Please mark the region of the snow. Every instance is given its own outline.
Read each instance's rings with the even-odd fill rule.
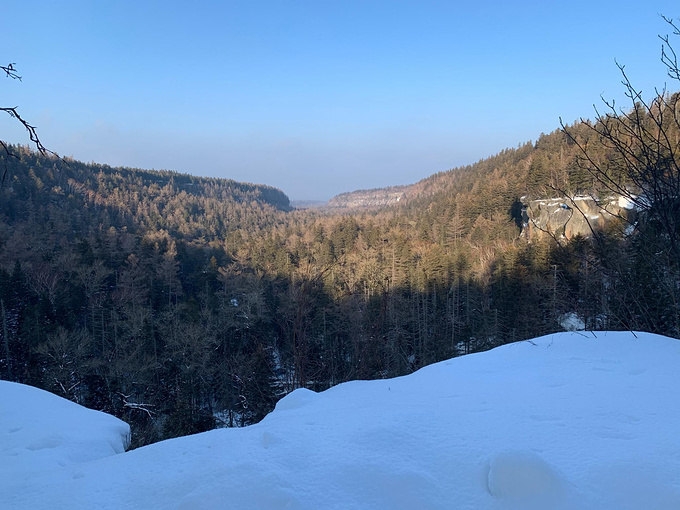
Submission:
[[[130,441],[130,428],[126,423],[108,414],[91,410],[42,390],[13,382],[0,381],[0,480],[18,474],[26,476],[38,471],[47,471],[56,468],[78,465],[96,459],[124,452]]]
[[[631,199],[630,197],[619,196],[618,201],[618,206],[623,209],[630,210],[635,208],[635,204]]]
[[[345,383],[319,394],[302,388],[286,396],[261,423],[241,429],[223,429],[163,442],[117,455],[96,445],[123,444],[116,420],[103,421],[101,413],[87,412],[74,404],[50,411],[59,399],[21,386],[21,395],[11,393],[18,385],[0,384],[0,428],[3,474],[0,478],[0,508],[25,509],[280,509],[579,509],[680,509],[680,363],[680,341],[650,334],[623,332],[572,332],[555,334],[435,364],[402,378]],[[76,452],[62,467],[53,457],[55,448],[42,448],[42,455],[22,462],[23,450],[50,437],[70,433],[74,438],[61,440],[59,446]],[[15,427],[35,427],[19,441],[10,438]],[[84,457],[79,438],[92,442],[94,455]],[[5,454],[7,445],[20,455]]]
[[[540,456],[533,452],[527,451],[507,451],[494,456],[490,461],[488,467],[488,487],[490,494],[500,499],[514,500],[521,504],[532,500],[535,503],[549,504],[551,499],[559,499],[565,490],[565,482]]]
[[[573,312],[569,312],[561,316],[559,319],[560,326],[566,331],[581,331],[585,330],[585,322],[581,319],[577,313]]]

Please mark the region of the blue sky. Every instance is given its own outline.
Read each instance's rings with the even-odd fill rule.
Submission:
[[[593,115],[593,105],[603,97],[623,100],[616,58],[647,97],[668,80],[659,59],[661,42],[656,35],[669,33],[659,14],[680,17],[678,1],[465,2],[449,1],[200,1],[15,1],[3,8],[2,53],[3,64],[15,61],[24,81],[1,80],[0,106],[14,106],[36,126],[44,144],[61,155],[107,164],[171,170],[269,184],[283,189],[292,199],[325,199],[344,191],[414,182],[435,172],[470,163],[557,129],[560,116],[568,122]],[[28,143],[28,137],[8,118],[0,118],[0,137],[12,143]]]

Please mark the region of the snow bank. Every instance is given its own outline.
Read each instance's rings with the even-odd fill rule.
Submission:
[[[34,472],[69,466],[124,452],[129,444],[130,430],[127,424],[110,415],[89,409],[40,389],[12,382],[0,381],[0,479],[30,476]],[[0,490],[0,504],[4,493]]]
[[[0,508],[27,509],[220,509],[490,509],[680,509],[680,355],[680,341],[649,334],[572,332],[552,335],[432,365],[409,376],[389,380],[345,383],[322,393],[298,390],[285,398],[261,423],[244,429],[223,429],[160,443],[114,456],[20,476],[0,476]]]

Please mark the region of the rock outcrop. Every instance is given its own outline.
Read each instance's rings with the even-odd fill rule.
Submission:
[[[638,213],[630,201],[623,197],[611,196],[603,199],[599,199],[589,196],[578,196],[573,198],[553,198],[532,200],[522,197],[523,209],[523,232],[529,239],[546,234],[562,238],[570,239],[578,235],[589,236],[595,231],[600,231],[613,221],[617,221],[632,225]]]
[[[366,190],[361,190],[340,194],[328,200],[327,208],[346,209],[371,208],[393,205],[401,201],[405,196],[407,186],[394,186],[394,187]]]

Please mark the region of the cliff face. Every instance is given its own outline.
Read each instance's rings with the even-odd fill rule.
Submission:
[[[347,209],[370,208],[387,206],[395,204],[399,202],[405,197],[407,186],[393,186],[395,187],[367,190],[361,190],[340,194],[330,199],[327,205],[328,208]]]
[[[572,199],[562,198],[555,198],[535,200],[527,200],[523,196],[523,234],[530,239],[538,235],[550,234],[554,236],[570,239],[577,235],[590,236],[592,232],[602,230],[605,226],[613,221],[622,221],[626,223],[633,223],[638,213],[629,201],[622,197],[608,197],[604,199],[598,199],[588,196],[579,196]]]

